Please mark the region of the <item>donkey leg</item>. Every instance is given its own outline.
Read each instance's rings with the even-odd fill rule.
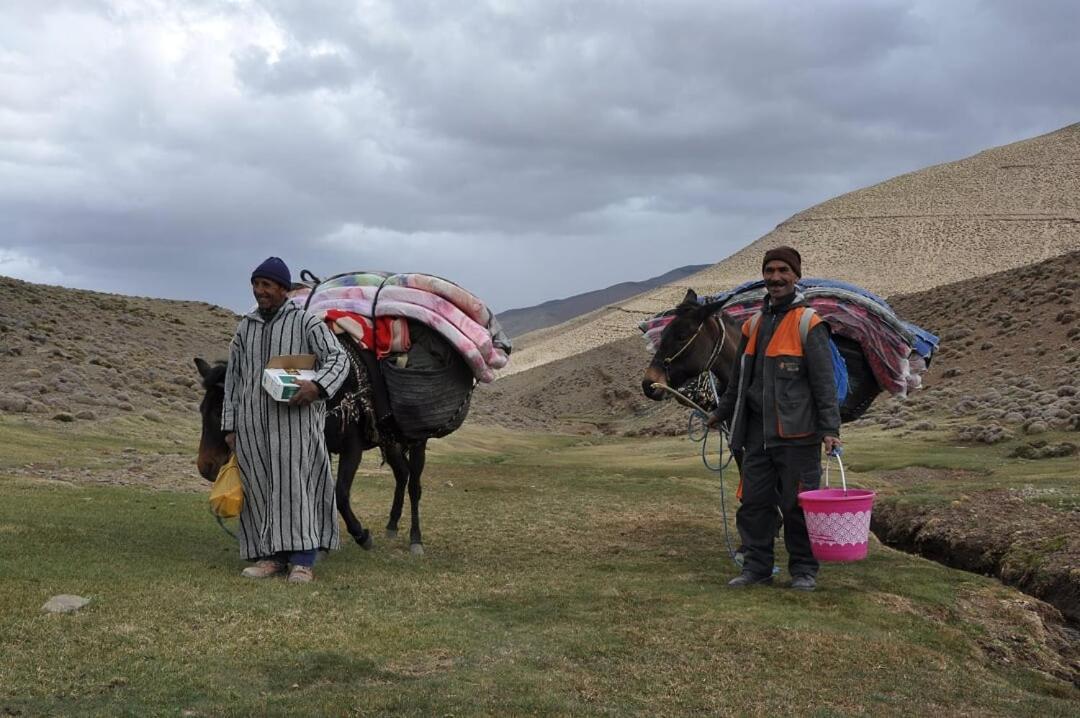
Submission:
[[[385,460],[390,466],[395,478],[395,487],[393,500],[386,529],[386,538],[396,538],[398,531],[398,525],[403,509],[405,491],[408,481],[409,468],[401,447],[397,445],[384,445],[382,448]]]
[[[426,442],[421,442],[410,448],[408,459],[409,473],[408,489],[410,500],[411,516],[410,539],[410,552],[415,555],[423,555],[424,551],[420,526],[420,517],[419,508],[422,492],[421,477],[426,461]]]
[[[339,512],[345,522],[348,533],[363,549],[368,550],[372,547],[373,541],[369,530],[365,529],[351,508],[351,490],[357,470],[362,458],[362,451],[358,446],[348,445],[353,442],[347,442],[339,456],[338,474],[335,489],[335,493]]]

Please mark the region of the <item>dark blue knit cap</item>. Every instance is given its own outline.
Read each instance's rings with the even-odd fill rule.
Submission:
[[[292,284],[290,271],[286,264],[279,257],[269,257],[254,270],[251,276],[252,283],[257,278],[266,278],[278,283],[287,289],[291,289]]]

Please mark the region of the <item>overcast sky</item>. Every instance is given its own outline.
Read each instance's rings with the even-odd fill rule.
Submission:
[[[503,310],[660,274],[679,265],[719,261],[805,207],[892,176],[1063,127],[1080,119],[1080,2],[1062,1],[748,0],[633,0],[347,1],[3,0],[0,4],[0,274],[51,284],[139,295],[209,301],[240,311],[251,307],[249,272],[269,254],[322,275],[354,270],[420,271],[449,277]]]

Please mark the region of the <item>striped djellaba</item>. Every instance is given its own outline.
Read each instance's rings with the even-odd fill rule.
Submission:
[[[340,540],[331,464],[324,437],[325,401],[321,399],[303,408],[274,400],[261,386],[263,369],[273,355],[315,354],[316,383],[331,397],[339,390],[347,376],[350,362],[331,331],[318,319],[287,300],[268,322],[256,310],[242,318],[231,343],[221,429],[236,432],[235,448],[243,477],[244,501],[240,519],[239,545],[243,559],[266,558],[274,553],[339,548]]]

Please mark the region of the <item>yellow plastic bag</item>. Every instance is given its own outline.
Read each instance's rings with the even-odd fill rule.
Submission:
[[[234,452],[228,461],[221,469],[211,489],[209,499],[212,512],[222,518],[233,518],[239,516],[243,503],[243,492],[240,469]]]

